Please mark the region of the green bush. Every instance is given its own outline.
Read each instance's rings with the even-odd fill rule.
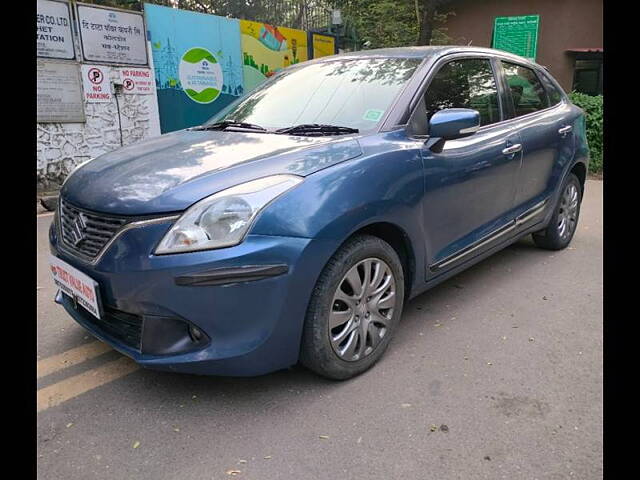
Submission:
[[[593,96],[577,92],[573,92],[568,95],[572,102],[584,110],[586,117],[586,131],[590,154],[589,172],[597,173],[602,172],[603,166],[603,151],[602,147],[603,139],[603,95]]]

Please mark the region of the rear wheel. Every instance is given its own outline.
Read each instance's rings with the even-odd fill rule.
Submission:
[[[579,216],[582,197],[580,182],[574,174],[570,173],[565,180],[561,192],[555,211],[547,228],[532,235],[536,245],[541,248],[553,250],[559,250],[568,246],[572,239],[576,229]]]
[[[346,379],[366,371],[381,357],[388,345],[401,315],[404,297],[404,280],[402,266],[397,254],[391,246],[377,237],[363,235],[354,238],[341,247],[325,266],[312,295],[306,316],[301,349],[301,362],[308,368],[323,376],[333,379]]]

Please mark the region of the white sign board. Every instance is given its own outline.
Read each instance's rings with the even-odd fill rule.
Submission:
[[[37,60],[37,123],[71,123],[84,122],[85,118],[79,68],[78,64],[58,61]]]
[[[155,91],[155,81],[151,69],[139,68],[120,68],[120,76],[123,86],[122,92],[125,94],[153,94]]]
[[[146,37],[143,17],[141,13],[109,9],[81,4],[77,4],[77,19],[84,59],[91,62],[134,65],[148,65],[146,43]]]
[[[36,35],[37,56],[41,57],[65,59],[75,59],[75,54],[71,27],[70,10],[68,4],[63,2],[48,0],[37,0],[37,37]]]
[[[111,102],[112,98],[110,75],[110,71],[109,67],[97,65],[90,65],[82,64],[81,71],[84,94],[85,101],[92,103],[107,103]]]
[[[60,259],[50,254],[49,257],[50,266],[54,282],[63,292],[99,319],[101,318],[98,285],[96,281]]]

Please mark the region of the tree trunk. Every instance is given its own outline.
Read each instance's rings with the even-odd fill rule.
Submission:
[[[417,40],[417,45],[429,45],[431,41],[433,32],[433,26],[436,9],[433,1],[425,0],[424,2],[422,19],[420,24],[418,42]]]

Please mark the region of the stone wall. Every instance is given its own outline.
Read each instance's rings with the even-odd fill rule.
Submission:
[[[109,103],[85,103],[86,123],[37,123],[37,177],[38,189],[52,189],[61,184],[75,165],[120,147],[120,134],[117,108],[115,99]],[[122,128],[122,143],[126,145],[160,134],[160,128],[156,95],[127,95],[118,95]]]

